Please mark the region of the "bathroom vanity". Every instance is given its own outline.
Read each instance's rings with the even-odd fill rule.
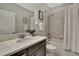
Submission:
[[[45,37],[37,36],[35,37],[27,37],[23,39],[18,39],[20,38],[17,39],[6,41],[0,43],[0,55],[7,56],[45,56],[46,54],[46,39],[48,38]]]

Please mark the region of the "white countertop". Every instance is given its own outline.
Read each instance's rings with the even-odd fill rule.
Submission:
[[[37,36],[32,38],[35,38],[30,40],[31,39],[27,39],[29,40],[26,39],[27,40],[27,41],[23,43],[19,43],[15,41],[21,40],[23,39],[18,39],[20,38],[16,39],[10,40],[2,42],[0,42],[0,56],[9,55],[13,54],[19,51],[29,47],[32,46],[32,45],[37,43],[48,38],[40,36],[39,36]],[[31,37],[28,37],[26,38],[30,38]]]

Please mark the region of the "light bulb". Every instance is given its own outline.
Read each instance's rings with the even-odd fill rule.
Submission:
[[[36,23],[37,24],[38,24],[37,20]]]

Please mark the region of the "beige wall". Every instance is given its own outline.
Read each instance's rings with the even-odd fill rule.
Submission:
[[[16,29],[15,27],[16,32],[23,32],[24,31],[23,18],[24,17],[28,17],[29,19],[29,16],[33,14],[32,12],[28,10],[23,8],[24,7],[21,7],[18,5],[14,3],[0,3],[0,9],[2,9],[12,12],[14,12],[16,16],[14,17],[16,17],[15,22],[16,24],[15,25]]]
[[[49,24],[49,32],[51,36],[52,37],[58,39],[60,39],[60,36],[63,36],[64,30],[64,7],[58,7],[60,8],[53,9],[50,11]]]

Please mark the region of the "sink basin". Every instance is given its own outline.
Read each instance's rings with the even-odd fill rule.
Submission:
[[[23,43],[31,41],[34,41],[32,40],[36,38],[30,37],[27,38],[22,38],[16,41],[18,43]]]

